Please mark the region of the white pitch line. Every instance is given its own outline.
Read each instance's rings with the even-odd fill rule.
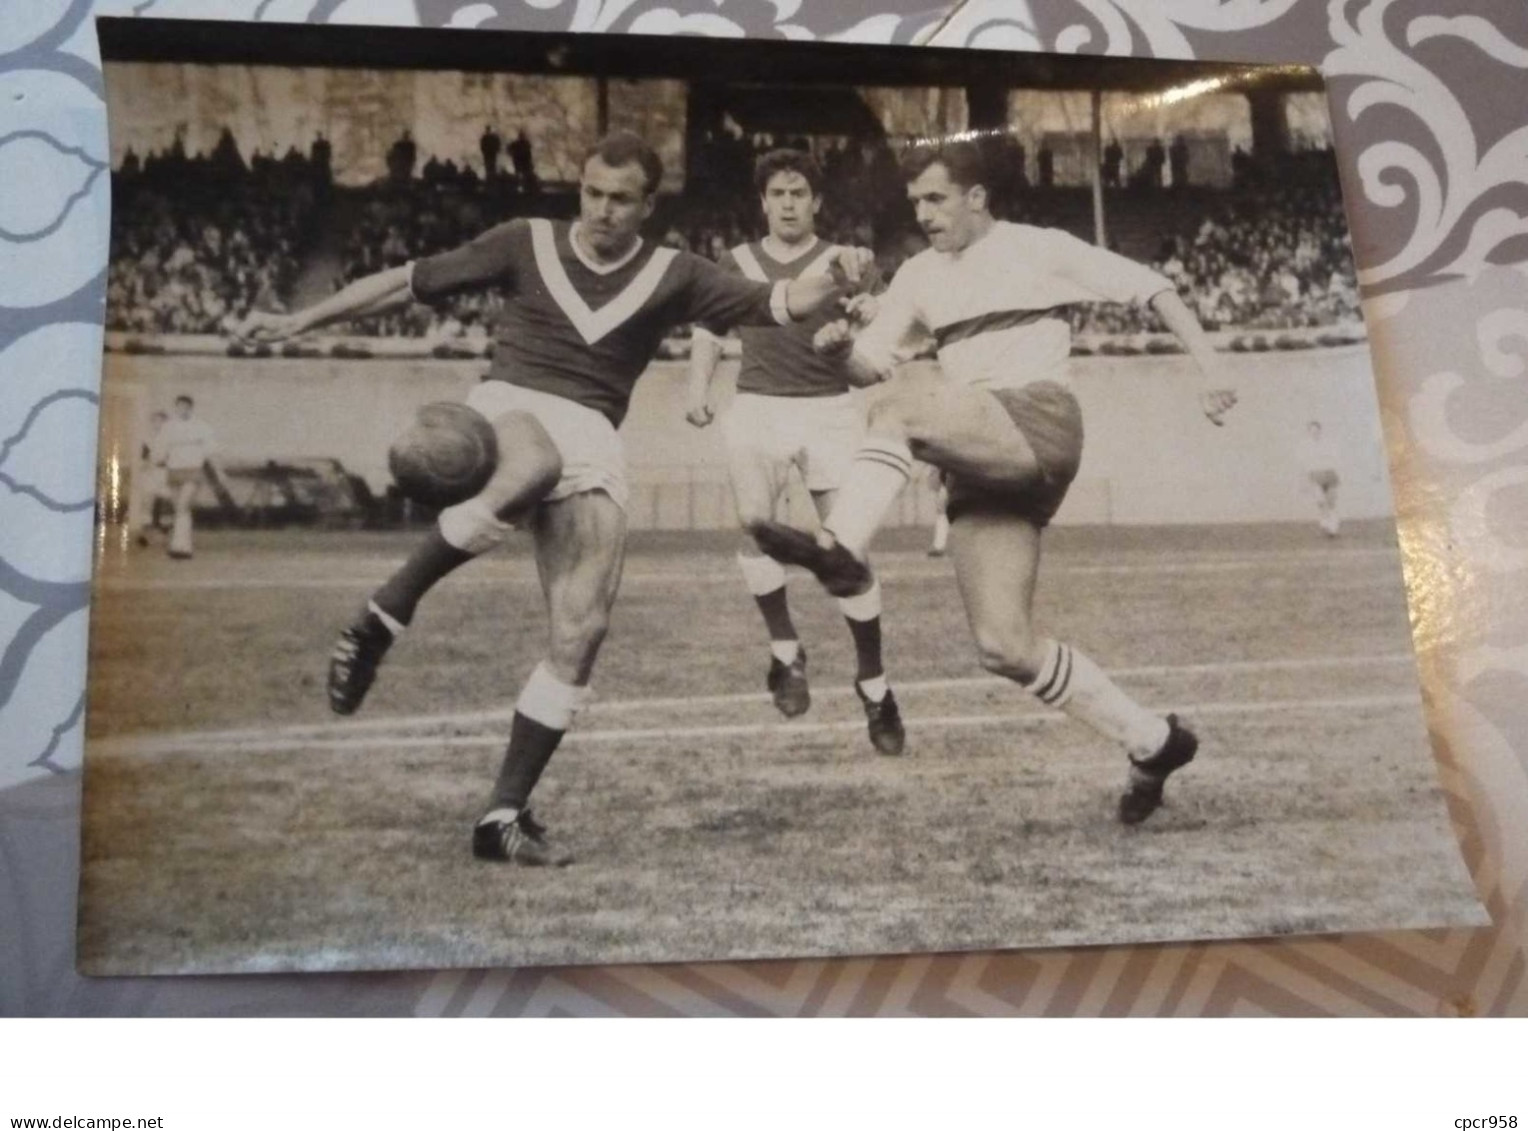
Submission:
[[[182,740],[164,745],[122,745],[109,751],[118,756],[150,756],[170,754],[260,754],[295,750],[320,751],[418,749],[423,745],[452,749],[502,745],[504,737],[496,735],[469,736],[352,738],[316,740],[293,738],[250,742],[207,747]],[[864,730],[863,719],[843,722],[804,724],[739,724],[693,727],[629,728],[571,732],[563,743],[576,745],[660,740],[717,739],[767,734],[771,739],[790,738]],[[1350,710],[1383,707],[1421,706],[1417,694],[1396,694],[1319,699],[1225,701],[1162,708],[1197,718],[1226,715],[1313,710]],[[905,720],[911,731],[1007,725],[1049,724],[1068,720],[1063,713],[1028,711],[1018,713],[935,716]]]
[[[1148,564],[1066,564],[1063,556],[1051,569],[1061,575],[1114,576],[1235,573],[1319,563],[1326,564],[1342,559],[1400,559],[1394,549],[1361,549],[1323,554],[1299,553],[1262,555],[1252,558],[1164,561]],[[97,579],[96,589],[107,592],[156,592],[244,590],[356,590],[379,585],[386,577],[385,567],[374,574],[340,576],[161,578],[106,577]],[[696,573],[673,571],[630,571],[623,576],[623,584],[734,584],[739,580],[735,570],[718,570]],[[483,587],[540,584],[534,572],[528,570],[521,572],[481,574],[453,579],[453,587]],[[945,577],[950,569],[934,566],[925,568],[896,567],[876,570],[881,581],[895,583]],[[1393,584],[1389,575],[1375,577],[1376,583]]]
[[[507,722],[515,714],[512,706],[467,712],[371,718],[341,722],[227,729],[216,731],[165,733],[100,741],[99,747],[178,740],[213,745],[274,738],[307,738],[318,741],[330,735],[350,735]],[[1108,669],[1112,678],[1308,670],[1413,664],[1416,660],[1410,651],[1362,656],[1331,656],[1174,665],[1145,665]],[[722,707],[769,702],[767,694],[750,692],[684,697],[637,698],[593,703],[583,716],[587,718],[644,710]],[[1013,687],[1013,682],[999,677],[954,677],[895,683],[895,690],[903,694],[929,691]],[[835,686],[813,692],[820,701],[849,697],[851,688]]]

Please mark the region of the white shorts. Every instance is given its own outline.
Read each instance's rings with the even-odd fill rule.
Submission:
[[[625,511],[629,496],[623,443],[614,426],[600,412],[562,397],[496,380],[485,380],[474,386],[465,403],[493,422],[511,413],[526,413],[537,420],[550,437],[562,460],[562,476],[544,500],[555,501],[585,492],[604,491]]]
[[[864,435],[865,413],[853,392],[829,397],[787,397],[739,393],[723,422],[723,433],[735,475],[761,467],[773,472],[791,464],[798,467],[809,492],[837,490],[845,480]]]
[[[142,468],[142,489],[144,497],[148,502],[169,495],[169,475],[167,469],[160,465],[144,464]]]

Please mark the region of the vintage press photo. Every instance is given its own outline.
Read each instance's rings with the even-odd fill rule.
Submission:
[[[1380,418],[1321,78],[1309,69],[832,46],[102,21],[113,186],[78,958],[87,974],[145,974],[742,959],[1232,938],[1471,924],[1484,918],[1457,849],[1424,722]]]

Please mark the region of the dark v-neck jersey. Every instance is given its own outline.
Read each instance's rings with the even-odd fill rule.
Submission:
[[[626,414],[634,384],[650,364],[666,334],[678,325],[698,321],[709,325],[778,324],[789,320],[782,284],[758,282],[730,274],[700,256],[643,242],[631,258],[610,270],[595,270],[573,248],[571,224],[540,219],[518,219],[496,226],[462,247],[414,262],[411,272],[411,289],[416,299],[429,303],[469,289],[497,288],[506,300],[494,328],[495,352],[486,380],[499,380],[560,396],[599,411],[618,426]]]
[[[835,313],[833,308],[791,325],[742,325],[738,330],[742,345],[742,358],[737,385],[738,392],[781,397],[815,397],[841,395],[850,389],[844,360],[822,356],[812,347],[813,335]],[[821,240],[804,253],[786,262],[774,258],[761,240],[742,244],[728,250],[717,263],[723,269],[756,282],[774,284],[791,279],[830,271],[837,246]]]

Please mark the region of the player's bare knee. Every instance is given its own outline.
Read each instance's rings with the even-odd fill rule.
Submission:
[[[597,608],[559,616],[552,628],[551,647],[553,658],[573,667],[578,667],[592,660],[606,637],[609,627],[609,616],[606,610]]]
[[[739,504],[738,509],[739,525],[743,532],[751,538],[755,535],[761,525],[773,519],[774,515],[772,507],[767,507]]]
[[[906,398],[895,396],[889,396],[871,403],[867,413],[867,432],[873,436],[906,440],[909,421],[909,404]]]
[[[1007,632],[985,631],[978,630],[975,639],[979,660],[984,669],[996,675],[1022,683],[1031,683],[1038,673],[1034,657],[1035,643],[1031,634],[1011,631]]]
[[[549,452],[517,453],[512,463],[503,464],[479,496],[500,519],[511,520],[518,516],[527,506],[544,498],[557,485],[562,475],[562,461],[554,449]]]

